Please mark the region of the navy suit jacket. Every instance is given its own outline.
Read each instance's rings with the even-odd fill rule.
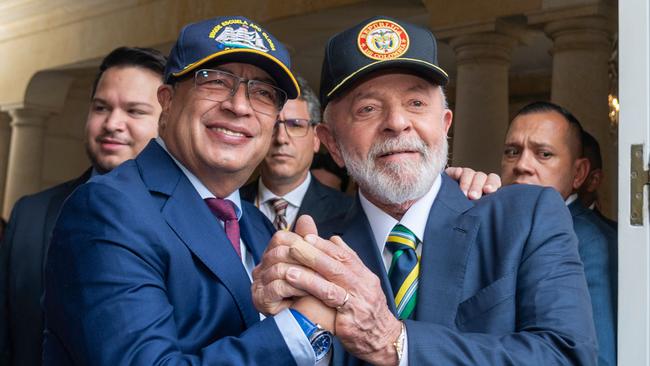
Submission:
[[[43,290],[43,270],[52,230],[64,201],[79,185],[87,181],[91,173],[89,168],[82,176],[35,194],[23,197],[14,204],[4,241],[0,248],[0,365],[36,366],[42,364],[43,314],[40,303]]]
[[[230,365],[248,364],[291,365],[295,362],[273,318],[261,320],[252,303],[251,284],[241,260],[233,250],[222,228],[190,182],[169,155],[153,140],[135,160],[128,161],[104,176],[95,177],[75,191],[64,206],[54,231],[47,263],[44,303],[46,322],[44,349],[45,363],[51,365],[157,365],[161,364]],[[241,236],[257,263],[273,231],[272,225],[254,206],[242,202],[243,215],[239,222]]]
[[[297,218],[303,215],[310,215],[314,220],[317,228],[323,223],[332,220],[332,219],[346,214],[354,201],[352,197],[348,196],[343,193],[321,183],[312,175],[311,180],[296,217]],[[258,180],[245,186],[240,189],[240,193],[242,198],[254,204],[258,193]]]
[[[617,275],[617,232],[594,212],[583,206],[577,199],[568,206],[573,219],[574,229],[579,241],[579,254],[584,264],[586,277],[591,298],[594,320],[599,347],[598,358],[598,366],[611,366],[616,365],[616,343]]]
[[[560,196],[553,189],[522,185],[505,187],[477,201],[468,201],[456,183],[444,174],[442,186],[431,208],[422,243],[421,268],[415,319],[405,321],[408,337],[409,363],[415,365],[594,365],[596,361],[596,342],[587,286],[569,213]],[[337,234],[356,251],[367,267],[379,277],[390,308],[395,313],[393,297],[386,271],[367,218],[358,200],[342,222],[332,222],[324,225],[322,235]],[[361,364],[336,344],[333,364],[340,365]]]

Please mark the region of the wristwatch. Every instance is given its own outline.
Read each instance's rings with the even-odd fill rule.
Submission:
[[[298,311],[294,309],[289,309],[294,317],[309,340],[311,344],[315,354],[317,362],[325,357],[332,349],[333,337],[332,333],[322,328],[319,324],[315,324]]]

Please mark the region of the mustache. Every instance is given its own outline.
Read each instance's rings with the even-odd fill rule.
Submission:
[[[368,153],[368,159],[374,159],[378,157],[392,153],[407,151],[421,153],[419,154],[425,155],[427,151],[427,146],[422,139],[415,136],[410,137],[391,138],[376,142],[371,147]]]
[[[131,139],[128,138],[115,133],[103,133],[95,138],[96,143],[97,142],[101,142],[106,140],[110,140],[110,141],[122,144],[127,144],[127,145],[131,143]]]

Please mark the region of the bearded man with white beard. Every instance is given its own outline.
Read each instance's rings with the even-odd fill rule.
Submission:
[[[317,134],[339,165],[345,165],[360,187],[357,200],[344,219],[320,225],[320,238],[309,218],[300,217],[296,233],[276,233],[254,273],[253,294],[255,306],[263,313],[274,314],[298,301],[307,301],[333,318],[337,339],[332,360],[334,365],[409,365],[433,364],[446,365],[550,365],[571,364],[590,365],[596,363],[596,341],[588,292],[569,213],[560,196],[553,189],[522,185],[506,187],[477,201],[469,201],[455,182],[442,172],[447,160],[447,133],[453,120],[442,89],[449,77],[437,64],[435,37],[427,30],[389,17],[373,17],[331,38],[326,47],[321,86],[324,121]],[[389,46],[374,41],[373,37],[390,38]]]

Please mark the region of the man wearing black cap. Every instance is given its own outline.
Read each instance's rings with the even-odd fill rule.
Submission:
[[[596,343],[587,288],[568,211],[559,195],[553,189],[522,185],[508,187],[473,203],[464,196],[456,183],[442,172],[447,158],[447,134],[453,115],[447,107],[442,87],[447,83],[447,74],[437,65],[435,40],[429,31],[395,19],[375,17],[332,37],[326,47],[321,84],[321,100],[325,107],[324,122],[317,133],[339,165],[345,165],[360,187],[356,202],[344,219],[320,226],[322,236],[336,235],[328,241],[308,234],[304,241],[291,238],[289,233],[276,234],[254,275],[254,301],[261,311],[273,313],[280,309],[278,289],[308,292],[336,310],[335,330],[342,347],[335,347],[334,364],[357,364],[361,361],[382,365],[408,364],[475,365],[525,364],[529,365],[596,364]]]
[[[44,364],[133,365],[176,364],[224,364],[313,365],[316,359],[328,360],[332,335],[314,323],[332,329],[307,307],[300,304],[263,320],[252,305],[250,275],[273,232],[272,224],[251,204],[241,201],[237,192],[266,154],[276,119],[286,100],[299,96],[299,88],[291,72],[288,53],[280,42],[252,21],[242,17],[220,17],[185,26],[171,52],[165,73],[165,84],[158,89],[158,99],[162,107],[159,138],[151,141],[136,158],[78,188],[65,204],[54,232],[46,268]]]

